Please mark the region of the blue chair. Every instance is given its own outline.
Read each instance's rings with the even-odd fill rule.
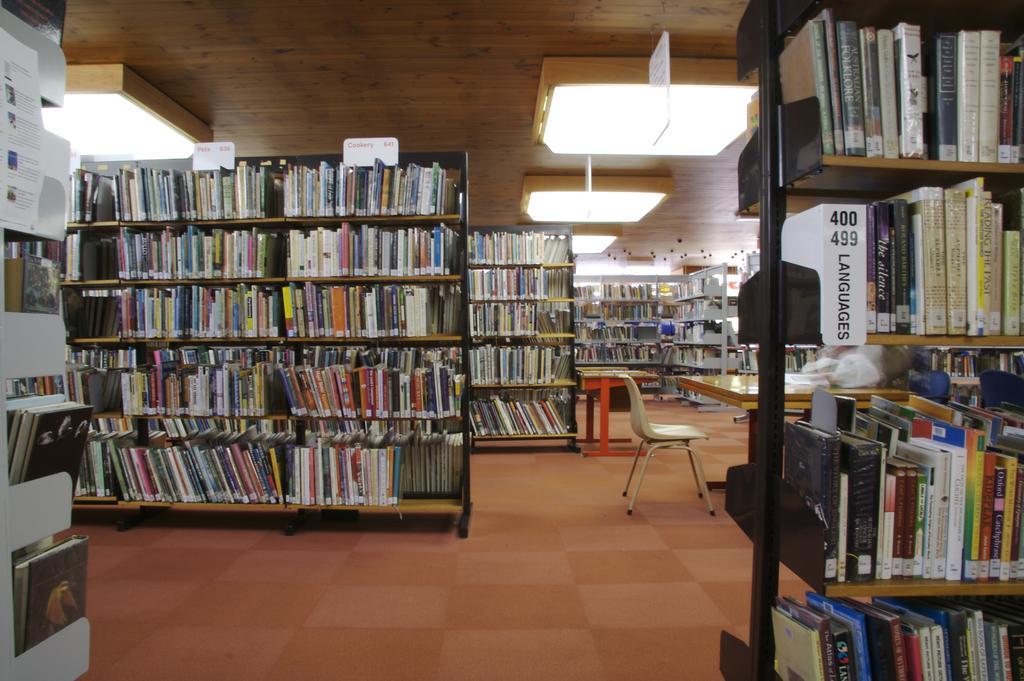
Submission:
[[[1019,405],[1024,405],[1024,378],[1008,372],[997,370],[986,370],[981,373],[979,379],[983,402],[983,406],[987,408],[998,407],[1004,402]]]
[[[927,399],[944,403],[949,400],[951,383],[950,377],[946,372],[939,370],[926,370],[922,371],[912,371],[910,376],[909,385],[910,391]]]

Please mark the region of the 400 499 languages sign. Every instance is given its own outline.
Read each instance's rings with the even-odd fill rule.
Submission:
[[[782,243],[782,259],[818,271],[821,287],[820,307],[822,342],[828,345],[862,345],[867,341],[866,318],[866,274],[865,209],[864,205],[823,204],[787,219],[783,226]]]

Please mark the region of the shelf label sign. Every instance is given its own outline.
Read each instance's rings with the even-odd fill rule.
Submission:
[[[235,143],[228,141],[195,143],[192,159],[193,170],[218,170],[222,168],[235,169]]]
[[[820,307],[822,340],[825,345],[862,345],[866,343],[866,306],[867,298],[865,224],[865,207],[861,205],[824,204],[787,219],[783,228],[782,259],[818,271],[821,288]]]
[[[669,35],[668,31],[662,31],[661,36],[649,60],[649,83],[652,88],[657,88],[663,91],[664,105],[664,124],[658,119],[655,127],[656,137],[654,141],[654,146],[658,143],[670,126],[670,89],[671,85],[670,62]]]
[[[386,165],[398,165],[399,145],[397,138],[390,137],[382,138],[348,138],[343,141],[343,161],[345,165],[360,166],[373,166],[378,158]]]

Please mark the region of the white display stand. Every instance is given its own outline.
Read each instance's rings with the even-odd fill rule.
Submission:
[[[67,529],[71,523],[72,486],[69,474],[61,473],[11,486],[6,473],[8,464],[6,417],[0,420],[0,446],[3,450],[3,472],[0,476],[0,554],[10,561],[12,552]],[[9,561],[0,582],[0,679],[15,681],[72,681],[88,671],[90,626],[87,618],[80,619],[19,656],[15,656],[13,603],[11,567]],[[0,316],[0,386],[8,379],[63,374],[65,369],[65,329],[60,315],[3,312]],[[40,198],[39,216],[35,223],[18,229],[4,223],[0,238],[4,242],[20,234],[63,241],[65,233],[65,190],[70,148],[66,141],[45,132],[41,165],[44,183]],[[39,53],[40,92],[44,102],[58,105],[63,102],[65,63],[60,48],[8,12],[0,9],[0,28]],[[3,410],[63,402],[63,396],[31,397],[6,400],[4,389],[0,394]],[[3,291],[3,281],[0,277],[0,299]]]

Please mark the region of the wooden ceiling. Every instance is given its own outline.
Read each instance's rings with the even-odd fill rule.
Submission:
[[[519,211],[523,175],[562,171],[582,172],[583,157],[555,155],[530,140],[541,60],[545,56],[648,56],[660,29],[670,30],[673,57],[735,57],[735,29],[747,0],[433,0],[291,0],[68,0],[63,48],[69,63],[124,63],[211,126],[217,139],[234,140],[239,154],[316,153],[338,150],[344,137],[396,136],[404,150],[468,150],[470,161],[471,220],[476,224],[512,224],[523,221]],[[706,250],[718,258],[756,245],[756,223],[736,221],[736,158],[742,143],[737,142],[716,158],[595,157],[595,172],[622,170],[673,175],[676,192],[640,224],[625,226],[623,237],[609,250],[621,260],[624,252],[673,258]]]

